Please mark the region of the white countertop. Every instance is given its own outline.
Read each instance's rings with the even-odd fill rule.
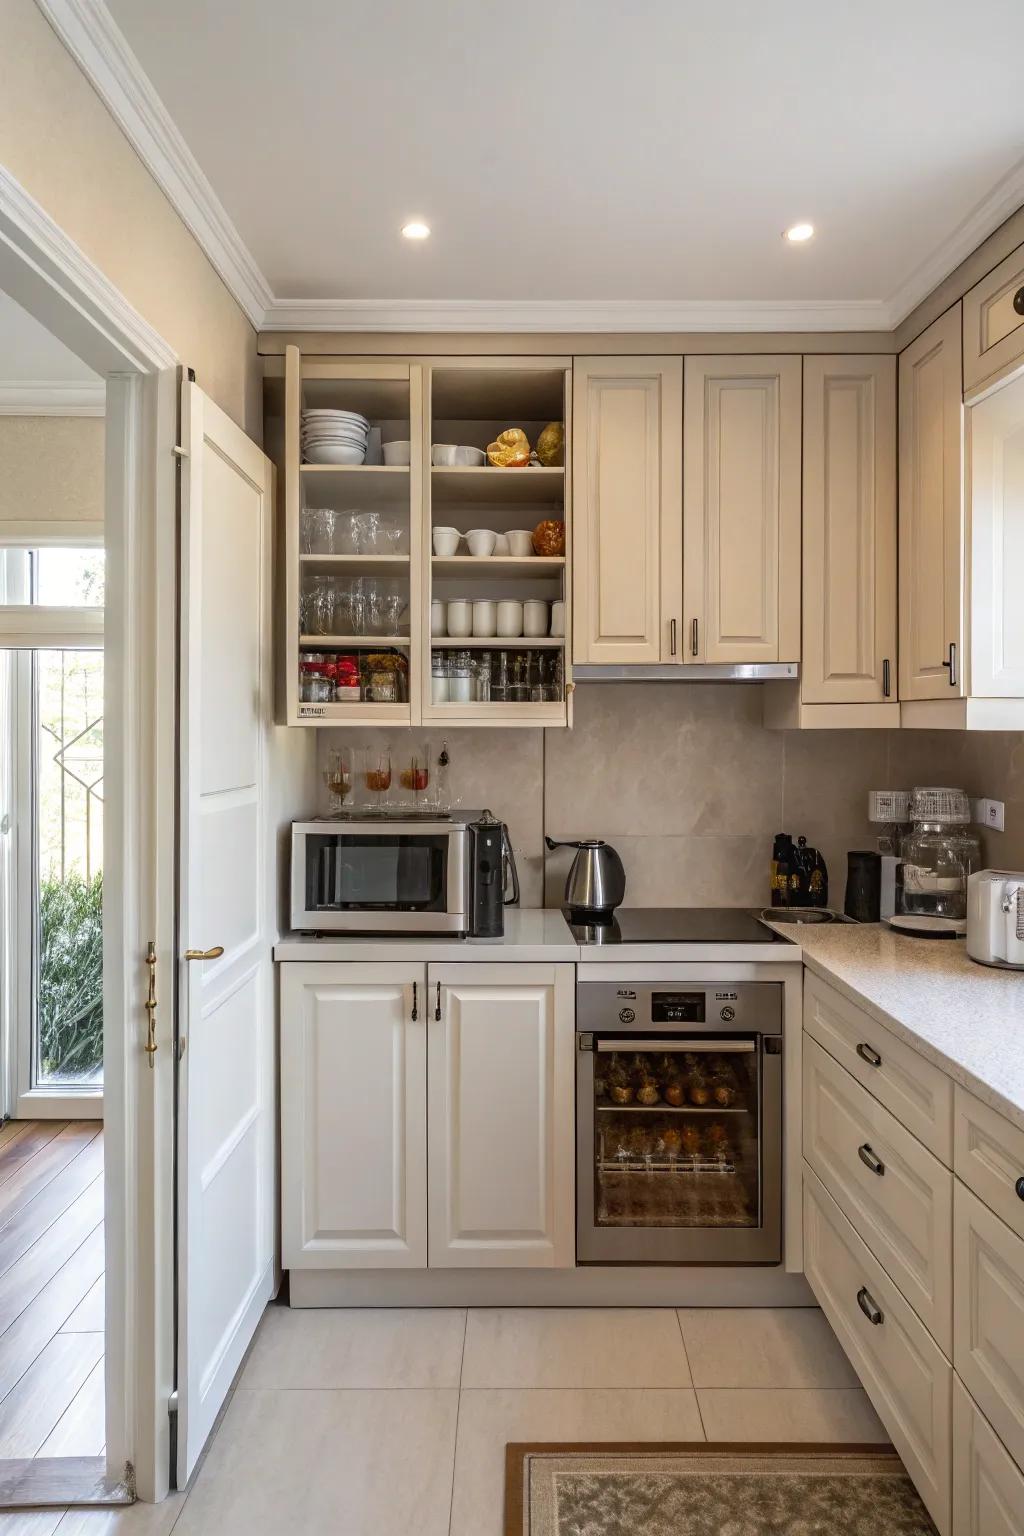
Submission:
[[[273,952],[276,961],[371,962],[377,960],[411,961],[516,962],[577,962],[580,951],[559,909],[508,908],[505,912],[505,932],[501,938],[463,938],[455,936],[421,935],[367,937],[347,937],[343,934],[326,937],[304,934],[289,935],[278,942]]]
[[[967,956],[963,940],[923,940],[896,934],[883,925],[801,926],[799,936],[804,963],[975,1095],[1024,1128],[1024,973],[981,966]]]

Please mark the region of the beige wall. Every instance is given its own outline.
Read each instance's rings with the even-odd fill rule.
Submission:
[[[0,0],[0,161],[175,350],[180,360],[196,369],[198,383],[253,436],[260,436],[261,404],[255,332],[86,79],[31,0]]]
[[[100,418],[26,417],[0,415],[0,537],[3,523],[14,521],[104,521],[104,421]]]

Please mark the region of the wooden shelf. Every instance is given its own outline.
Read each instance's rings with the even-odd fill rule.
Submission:
[[[473,504],[554,506],[561,507],[564,497],[565,472],[563,467],[547,467],[503,469],[488,465],[481,467],[432,467],[430,474],[433,505]]]
[[[301,635],[299,641],[300,650],[321,650],[329,648],[340,648],[378,650],[390,648],[408,648],[410,644],[410,636],[387,636]]]
[[[410,486],[410,466],[324,465],[299,464],[300,492],[304,506],[322,506],[351,511],[388,507],[409,516]]]
[[[335,571],[387,576],[400,576],[409,569],[410,555],[303,554],[299,556],[302,570],[328,572]]]
[[[508,649],[551,649],[564,648],[566,644],[565,637],[496,637],[492,638],[471,636],[462,638],[447,636],[431,636],[431,649],[455,648]]]
[[[524,557],[502,556],[478,557],[470,556],[441,556],[433,555],[432,566],[436,575],[471,573],[482,575],[492,571],[499,576],[523,574],[533,577],[542,577],[546,574],[555,574],[565,566],[565,556],[535,556]]]

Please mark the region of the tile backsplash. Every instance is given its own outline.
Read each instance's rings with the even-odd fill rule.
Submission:
[[[925,782],[963,785],[971,795],[985,794],[1006,800],[1007,833],[986,836],[988,863],[1024,868],[1024,737],[999,733],[848,731],[776,732],[762,727],[762,694],[758,685],[696,683],[580,684],[574,696],[575,729],[348,730],[319,732],[320,752],[343,741],[355,748],[388,739],[396,763],[414,742],[427,742],[434,756],[448,740],[452,791],[463,806],[488,807],[510,825],[526,905],[559,904],[570,852],[545,853],[543,838],[602,837],[616,845],[625,863],[628,905],[763,905],[768,899],[768,870],[773,834],[780,830],[806,835],[827,859],[832,904],[843,906],[848,849],[875,846],[875,831],[866,820],[867,790]]]

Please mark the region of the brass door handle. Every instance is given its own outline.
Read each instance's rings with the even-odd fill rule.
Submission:
[[[144,1046],[150,1069],[154,1069],[154,1056],[158,1047],[156,1036],[156,1015],[157,1005],[155,972],[157,960],[156,948],[154,941],[148,941],[145,962],[148,972],[147,998],[144,1004],[147,1021],[147,1037]]]
[[[187,961],[203,961],[216,959],[223,955],[224,951],[223,946],[215,946],[207,950],[193,949],[187,949],[184,953],[184,959]]]

